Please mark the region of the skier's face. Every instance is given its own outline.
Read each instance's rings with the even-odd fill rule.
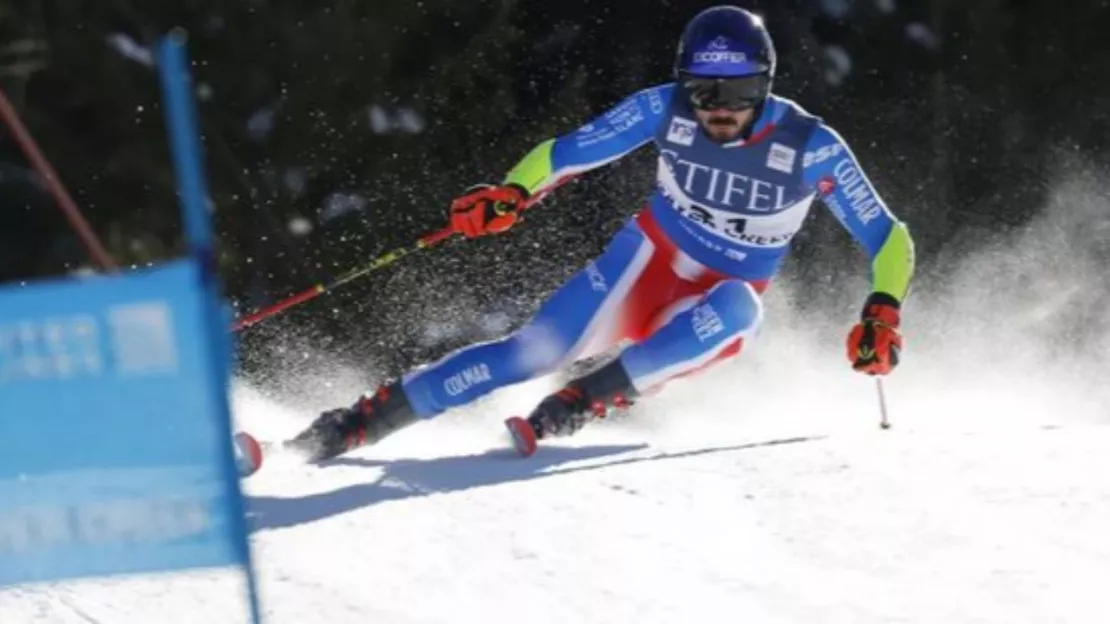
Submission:
[[[700,76],[688,74],[680,74],[680,84],[704,131],[714,140],[720,142],[734,141],[742,136],[754,118],[755,110],[768,94],[771,80],[768,73],[729,77]]]
[[[740,138],[747,127],[752,121],[754,116],[754,109],[749,109],[736,111],[723,109],[695,110],[697,118],[705,132],[714,140],[720,142],[728,142]]]

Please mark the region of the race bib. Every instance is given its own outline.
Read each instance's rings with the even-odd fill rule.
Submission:
[[[814,195],[809,195],[792,205],[786,207],[781,211],[769,214],[744,215],[728,212],[697,204],[684,205],[674,204],[677,211],[692,222],[718,236],[740,244],[757,247],[780,247],[786,245],[800,229],[809,211]]]

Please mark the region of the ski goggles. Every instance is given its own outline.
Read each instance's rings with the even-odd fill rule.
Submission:
[[[722,78],[687,76],[682,77],[681,85],[691,105],[698,110],[706,110],[725,109],[735,111],[750,109],[756,107],[766,99],[770,86],[770,80],[766,73],[732,78]]]

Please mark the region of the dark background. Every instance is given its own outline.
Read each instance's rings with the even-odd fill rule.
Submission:
[[[0,0],[0,82],[113,256],[126,266],[139,266],[181,253],[182,237],[152,51],[157,38],[173,25],[187,28],[219,240],[219,265],[229,300],[241,313],[334,275],[444,225],[448,200],[471,183],[496,180],[535,143],[578,126],[640,88],[668,81],[677,37],[687,19],[712,2],[680,0],[101,0]],[[822,116],[845,137],[892,209],[915,233],[921,275],[944,279],[945,255],[1026,222],[1044,205],[1051,185],[1047,172],[1064,157],[1096,162],[1105,159],[1110,118],[1110,2],[1103,0],[784,0],[735,3],[764,13],[781,56],[776,90]],[[654,156],[647,149],[562,189],[510,234],[429,251],[242,333],[242,374],[260,382],[339,361],[364,372],[369,383],[473,339],[494,336],[528,317],[541,298],[602,248],[608,235],[650,192]],[[0,282],[59,275],[90,266],[87,255],[6,131],[0,138]],[[836,288],[840,273],[865,274],[866,262],[831,218],[816,209],[786,268],[788,276],[821,291]]]

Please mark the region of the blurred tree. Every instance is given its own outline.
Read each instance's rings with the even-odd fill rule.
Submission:
[[[532,144],[585,122],[637,89],[669,80],[675,44],[686,19],[713,1],[459,0],[159,0],[0,0],[0,84],[17,103],[31,129],[115,255],[135,265],[168,256],[181,248],[176,199],[164,130],[154,44],[169,27],[188,29],[225,283],[234,303],[252,308],[441,226],[448,199],[470,183],[497,179]],[[1036,0],[737,0],[737,4],[765,12],[780,52],[779,91],[818,113],[844,134],[891,206],[914,227],[923,261],[1001,224],[1022,223],[1043,203],[1056,150],[1104,154],[1110,121],[1105,1],[1063,5]],[[249,347],[278,344],[281,330],[311,328],[356,359],[389,352],[401,367],[463,341],[464,336],[429,338],[424,329],[446,319],[475,333],[496,331],[477,322],[484,312],[505,311],[514,321],[533,309],[537,299],[601,248],[610,229],[637,208],[652,186],[653,158],[647,150],[565,188],[514,234],[445,248],[379,275],[245,337]],[[0,136],[0,261],[4,280],[56,273],[79,266],[81,252],[12,143]],[[816,211],[790,264],[795,276],[831,288],[853,245],[822,211]]]

